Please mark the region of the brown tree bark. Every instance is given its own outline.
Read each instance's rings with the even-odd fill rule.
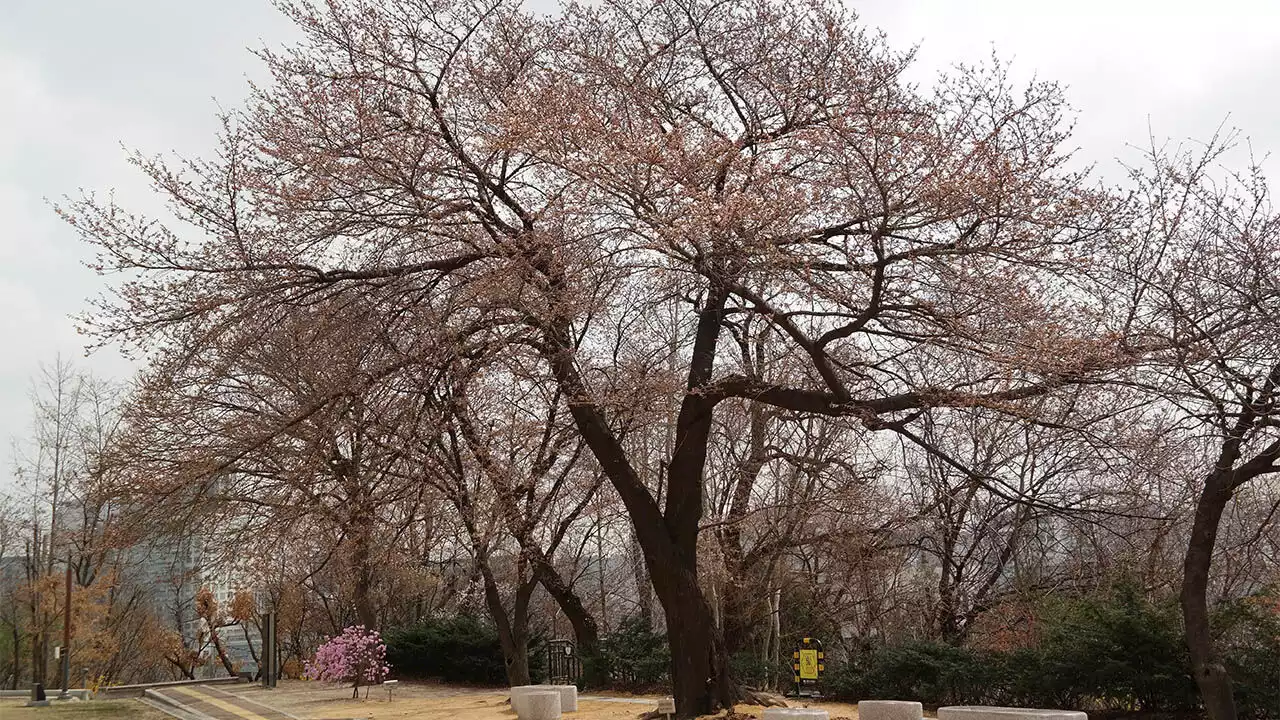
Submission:
[[[211,640],[215,648],[216,653],[221,663],[229,676],[236,676],[236,671],[235,666],[227,654],[218,632],[218,628],[210,625]]]
[[[16,619],[11,627],[12,675],[11,689],[17,689],[19,678],[21,671],[21,636]]]
[[[638,616],[645,628],[652,629],[654,621],[653,596],[652,585],[645,565],[643,551],[638,542],[634,542],[629,550],[633,576],[636,588],[638,609]]]
[[[1224,665],[1215,657],[1207,598],[1209,574],[1220,521],[1225,508],[1231,497],[1231,490],[1227,477],[1231,472],[1214,471],[1207,479],[1198,501],[1190,539],[1184,561],[1184,575],[1180,596],[1187,644],[1191,661],[1193,677],[1200,691],[1205,710],[1210,720],[1235,720],[1237,716],[1230,677]]]
[[[248,621],[239,622],[249,654],[257,669],[252,680],[256,681],[260,680],[262,676],[262,668],[263,664],[260,659],[257,651],[252,642],[248,627]]]
[[[455,401],[452,405],[452,415],[464,439],[487,476],[510,531],[521,547],[522,559],[530,564],[536,582],[540,582],[567,617],[574,631],[578,654],[582,662],[582,683],[588,687],[601,687],[607,683],[600,660],[600,639],[597,621],[572,585],[561,577],[551,559],[572,525],[595,495],[602,481],[599,477],[553,528],[545,545],[535,539],[533,530],[543,521],[546,502],[562,492],[564,482],[578,455],[580,448],[575,448],[569,461],[551,481],[542,503],[535,502],[531,488],[539,481],[547,480],[563,448],[561,441],[551,439],[560,407],[558,397],[551,403],[543,430],[543,442],[532,468],[527,471],[529,486],[519,492],[508,480],[508,469],[495,459],[489,448],[489,442],[477,430],[470,417],[465,382],[454,389]]]
[[[547,558],[539,553],[532,558],[535,576],[568,619],[574,631],[577,644],[577,652],[582,664],[582,682],[585,687],[602,687],[608,683],[600,659],[600,640],[598,624],[581,599],[556,571]]]
[[[530,667],[528,651],[529,631],[529,604],[533,591],[537,585],[537,579],[522,580],[517,587],[510,617],[503,603],[501,593],[486,559],[480,568],[483,579],[486,606],[497,628],[500,644],[503,651],[508,682],[511,687],[531,684]]]
[[[372,587],[372,572],[367,534],[363,532],[358,532],[353,553],[353,562],[355,574],[355,581],[353,589],[353,602],[360,624],[371,630],[377,629],[377,617],[371,597]]]
[[[716,399],[703,392],[712,381],[716,348],[728,291],[712,282],[698,320],[686,391],[678,416],[674,451],[670,462],[665,506],[661,510],[646,485],[637,474],[617,436],[592,398],[573,360],[573,344],[568,321],[562,318],[546,330],[547,358],[558,383],[566,395],[574,420],[629,512],[658,598],[664,609],[672,658],[671,677],[677,717],[689,718],[731,707],[741,699],[741,690],[731,678],[726,647],[698,582],[697,543],[703,509],[703,474]]]
[[[750,646],[758,627],[760,605],[768,598],[750,590],[751,572],[756,563],[755,559],[748,556],[743,545],[740,525],[746,518],[755,484],[767,460],[765,438],[767,420],[764,406],[755,402],[748,402],[749,430],[749,447],[746,457],[737,469],[732,499],[725,524],[717,535],[723,553],[728,580],[724,599],[723,630],[727,653],[733,654]]]
[[[1221,518],[1235,491],[1255,477],[1280,471],[1280,440],[1272,440],[1244,462],[1240,462],[1247,437],[1271,421],[1257,410],[1270,404],[1247,404],[1228,428],[1213,470],[1207,476],[1199,497],[1184,561],[1184,573],[1180,595],[1186,638],[1194,679],[1200,691],[1206,713],[1211,720],[1236,720],[1237,715],[1230,676],[1225,666],[1215,654],[1208,604],[1208,582]],[[1280,384],[1280,364],[1272,369],[1263,388],[1262,398],[1270,400]]]

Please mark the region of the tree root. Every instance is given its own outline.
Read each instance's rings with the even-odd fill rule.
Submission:
[[[742,688],[742,703],[747,704],[758,705],[766,707],[789,707],[783,696],[750,688]]]
[[[741,696],[736,704],[751,705],[757,705],[767,707],[788,707],[786,700],[780,695],[764,691],[744,687],[739,689]],[[714,716],[719,720],[755,720],[752,716],[737,713],[735,707],[730,707],[721,711]],[[639,714],[636,720],[666,720],[669,716],[654,709]]]

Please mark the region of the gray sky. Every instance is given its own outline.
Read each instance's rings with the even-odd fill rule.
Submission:
[[[124,378],[130,366],[110,350],[83,359],[83,343],[69,317],[103,289],[102,281],[79,263],[86,256],[73,233],[54,216],[44,201],[84,189],[111,190],[133,207],[148,209],[157,206],[125,159],[121,144],[150,152],[206,153],[211,147],[218,103],[231,108],[244,98],[247,77],[261,77],[257,61],[245,48],[287,42],[292,28],[263,0],[0,0],[0,297],[0,489],[11,476],[10,438],[22,438],[28,427],[30,377],[60,353],[103,375]],[[1220,0],[1216,3],[1175,0],[849,0],[866,23],[884,29],[895,47],[921,46],[915,77],[923,82],[952,63],[988,58],[992,49],[1013,62],[1016,76],[1061,81],[1079,114],[1075,141],[1082,157],[1112,169],[1116,157],[1133,156],[1126,144],[1145,142],[1149,126],[1157,137],[1206,138],[1224,119],[1246,132],[1259,156],[1280,149],[1280,0]],[[1275,188],[1280,159],[1268,163]]]

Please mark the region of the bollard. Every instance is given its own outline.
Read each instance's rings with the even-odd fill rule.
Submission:
[[[34,683],[32,687],[31,696],[29,700],[26,704],[27,707],[49,706],[50,702],[47,697],[44,687],[42,683]]]

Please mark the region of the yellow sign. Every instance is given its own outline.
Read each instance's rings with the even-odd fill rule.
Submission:
[[[817,680],[819,676],[818,650],[814,649],[801,649],[799,652],[799,678],[806,680]]]

